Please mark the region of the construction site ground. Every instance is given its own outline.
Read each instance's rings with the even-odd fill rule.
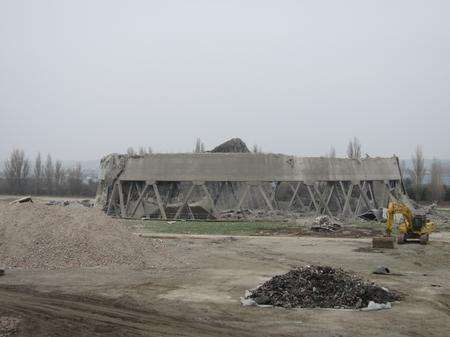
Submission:
[[[163,268],[134,271],[124,267],[79,269],[54,271],[18,270],[9,271],[0,280],[0,316],[15,317],[22,321],[17,335],[24,336],[300,336],[446,336],[450,328],[450,235],[434,235],[429,246],[409,244],[395,250],[380,252],[371,251],[369,239],[343,239],[300,237],[181,237],[166,239],[166,249],[172,253],[184,255],[186,263],[181,265],[176,262]],[[357,271],[387,288],[400,290],[405,298],[391,309],[377,312],[323,309],[295,309],[242,307],[238,301],[246,289],[250,289],[277,273],[284,273],[293,267],[312,263],[338,266]],[[371,271],[379,264],[387,265],[395,275],[370,275]]]
[[[443,231],[433,234],[429,245],[407,244],[392,250],[372,250],[370,238],[326,237],[288,234],[251,236],[157,233],[147,230],[135,233],[158,245],[161,256],[166,256],[163,265],[135,268],[123,265],[49,270],[8,268],[5,275],[0,277],[0,318],[13,320],[18,328],[0,331],[2,336],[315,336],[319,337],[356,336],[447,336],[450,329],[450,233]],[[371,312],[337,309],[295,309],[244,307],[239,302],[246,289],[251,289],[275,275],[284,273],[295,267],[308,264],[324,264],[355,271],[370,280],[401,293],[403,300],[394,303],[392,309]],[[380,264],[391,269],[391,275],[375,275],[371,273]]]

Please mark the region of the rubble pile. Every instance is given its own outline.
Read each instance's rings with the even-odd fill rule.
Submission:
[[[214,213],[215,217],[220,220],[239,220],[243,219],[252,220],[278,221],[291,222],[295,221],[297,219],[305,219],[305,214],[303,213],[290,211],[278,210],[251,209],[250,209],[237,210],[239,211],[230,210]]]
[[[46,205],[55,206],[53,205],[60,206],[66,206],[72,208],[92,207],[94,206],[94,204],[92,200],[88,199],[84,199],[82,200],[51,200],[47,202],[46,201]]]
[[[342,226],[336,220],[332,219],[328,216],[324,215],[325,216],[319,216],[315,218],[311,227],[311,230],[317,232],[333,232],[339,230]]]
[[[7,268],[44,269],[51,269],[81,267],[91,267],[111,265],[128,265],[138,268],[145,267],[146,263],[158,264],[161,257],[160,247],[157,242],[141,238],[133,234],[118,220],[108,217],[100,210],[86,207],[78,208],[52,206],[36,203],[25,203],[13,205],[6,205],[0,204],[0,262]]]
[[[252,291],[250,296],[258,305],[270,305],[279,306],[287,308],[299,307],[306,308],[340,308],[357,309],[367,307],[370,301],[377,303],[385,303],[394,301],[399,299],[399,295],[386,289],[366,281],[353,272],[350,272],[328,266],[322,266],[312,265],[291,270],[287,273],[282,275],[277,275],[256,289]]]
[[[250,151],[244,141],[243,141],[239,138],[233,138],[219,145],[210,151],[213,153],[249,153]]]
[[[438,210],[437,209],[437,204],[435,203],[432,204],[423,208],[424,213],[428,216],[426,217],[432,221],[437,222],[447,223],[449,219],[448,218],[447,216]]]
[[[416,202],[405,195],[401,195],[400,202],[404,204],[408,207],[415,213],[419,213],[426,214],[428,219],[436,223],[447,223],[449,219],[448,216],[438,210],[437,207],[438,205],[435,203],[425,206],[420,205]]]

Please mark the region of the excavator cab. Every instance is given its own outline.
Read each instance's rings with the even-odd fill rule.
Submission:
[[[412,221],[412,230],[415,231],[421,231],[424,226],[426,226],[427,220],[426,215],[424,214],[418,214],[416,213],[413,218]]]

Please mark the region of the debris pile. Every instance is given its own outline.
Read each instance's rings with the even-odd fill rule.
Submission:
[[[46,205],[52,206],[54,205],[59,206],[63,206],[73,208],[93,207],[94,205],[93,201],[89,199],[85,199],[81,200],[51,200],[47,202],[46,201]]]
[[[339,230],[342,226],[336,220],[332,219],[328,216],[324,215],[325,216],[319,216],[315,218],[313,223],[311,227],[311,230],[317,232],[333,232]]]
[[[215,217],[220,220],[239,220],[243,219],[252,220],[278,221],[289,222],[295,222],[296,219],[304,219],[306,214],[297,212],[281,210],[275,210],[253,209],[244,209],[239,211],[230,210],[214,213]]]
[[[438,210],[437,209],[437,204],[435,203],[432,204],[423,208],[423,212],[428,216],[426,217],[432,221],[437,222],[447,223],[448,221],[449,220],[447,216]]]
[[[394,301],[399,299],[399,295],[386,289],[366,281],[353,272],[348,272],[341,269],[328,266],[322,266],[312,265],[291,270],[287,273],[282,275],[277,275],[256,289],[251,292],[250,296],[258,305],[270,305],[279,306],[287,308],[299,307],[306,308],[337,308],[358,309],[363,308],[368,306],[370,301],[377,303],[385,303]]]
[[[416,202],[405,195],[401,195],[400,202],[404,204],[408,207],[415,213],[421,213],[426,214],[428,219],[436,223],[447,223],[449,219],[448,216],[438,210],[437,207],[438,205],[435,203],[430,204],[432,205],[424,206],[420,205]]]
[[[6,268],[45,269],[50,269],[80,267],[90,267],[112,265],[129,265],[135,268],[144,268],[147,263],[159,264],[161,257],[160,245],[155,241],[142,239],[133,234],[119,221],[106,216],[101,210],[89,208],[56,207],[37,203],[22,203],[24,204],[6,205],[0,204],[0,261]]]
[[[244,141],[243,141],[239,138],[233,138],[219,145],[210,151],[213,153],[248,153],[250,152],[247,146]]]

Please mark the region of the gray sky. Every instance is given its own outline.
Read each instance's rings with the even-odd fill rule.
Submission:
[[[209,148],[230,137],[240,136],[250,145],[256,143],[265,151],[303,155],[324,155],[332,144],[342,155],[350,137],[359,136],[365,151],[373,155],[409,157],[416,144],[422,144],[427,157],[450,158],[450,1],[415,0],[269,1],[204,1],[30,0],[0,0],[0,158],[5,157],[13,147],[21,147],[32,157],[38,150],[62,159],[95,159],[109,152],[124,152],[128,146],[151,146],[158,151],[191,151],[196,137],[201,137]]]

